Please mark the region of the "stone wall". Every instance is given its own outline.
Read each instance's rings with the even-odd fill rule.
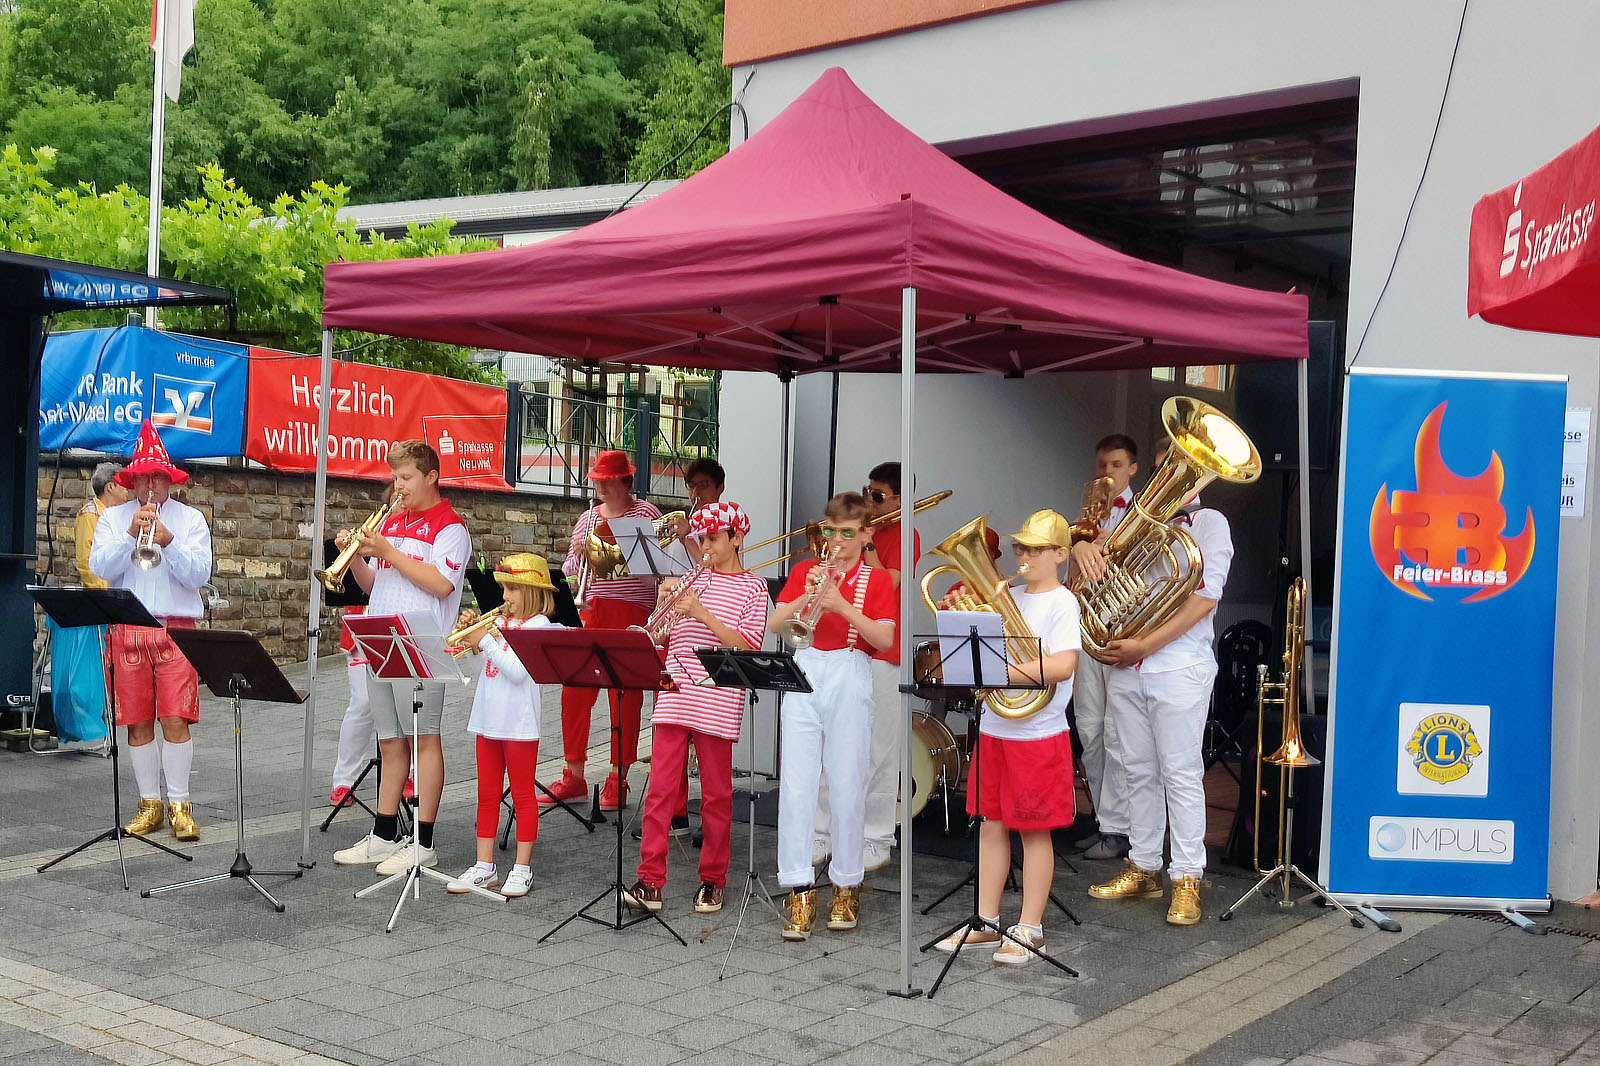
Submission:
[[[212,626],[244,629],[256,634],[279,661],[303,659],[307,647],[306,623],[312,552],[314,477],[307,475],[195,465],[188,483],[174,491],[174,496],[199,509],[210,521],[213,539],[213,586],[228,605],[211,613]],[[474,550],[492,565],[511,552],[534,551],[556,558],[566,551],[571,526],[588,501],[551,496],[452,489],[446,494],[471,531]],[[49,456],[42,457],[39,481],[38,566],[57,583],[77,584],[72,526],[77,512],[89,496],[90,466],[63,464],[58,477]],[[361,523],[374,509],[379,487],[372,482],[328,478],[328,534]],[[321,651],[336,645],[338,610],[325,608]]]

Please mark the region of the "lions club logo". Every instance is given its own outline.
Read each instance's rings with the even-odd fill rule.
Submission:
[[[1460,602],[1483,601],[1512,587],[1526,572],[1533,558],[1535,535],[1531,507],[1516,536],[1506,537],[1507,515],[1500,500],[1505,478],[1499,454],[1491,450],[1486,468],[1475,477],[1462,477],[1448,468],[1440,452],[1440,428],[1447,403],[1441,403],[1422,421],[1415,443],[1416,490],[1389,490],[1386,482],[1379,488],[1370,517],[1370,543],[1377,566],[1397,589],[1427,602],[1434,598],[1424,590],[1430,587],[1475,589]]]
[[[1418,773],[1432,781],[1439,783],[1453,782],[1465,776],[1472,768],[1473,760],[1482,754],[1482,748],[1469,721],[1457,714],[1439,713],[1423,718],[1418,724],[1406,746],[1407,752],[1411,754]]]

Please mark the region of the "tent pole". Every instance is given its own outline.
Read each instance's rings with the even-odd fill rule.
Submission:
[[[321,599],[320,583],[314,573],[308,576],[310,584],[307,625],[307,679],[308,695],[305,705],[303,752],[301,843],[300,867],[308,869],[315,865],[311,857],[311,807],[317,671]],[[314,518],[311,548],[312,572],[321,553],[325,527],[327,465],[326,446],[329,418],[329,406],[326,399],[331,393],[332,330],[324,329],[322,334],[320,380],[320,390],[317,395],[318,427],[314,445],[317,462],[314,493]]]
[[[780,532],[790,528],[790,460],[792,401],[792,374],[786,371],[780,376],[781,386],[780,417],[780,444],[778,482],[778,505],[779,517],[778,528]],[[789,567],[783,567],[785,574]]]
[[[1299,502],[1300,552],[1301,572],[1305,580],[1304,616],[1307,628],[1306,639],[1309,644],[1313,615],[1312,560],[1309,475],[1310,471],[1308,359],[1300,359],[1298,365],[1298,398]],[[1302,662],[1308,665],[1302,672],[1302,707],[1305,713],[1315,713],[1314,690],[1307,648],[1301,648]]]
[[[899,622],[896,635],[900,653],[901,706],[898,780],[904,790],[910,779],[912,760],[910,723],[913,707],[910,691],[912,663],[912,635],[910,625],[913,607],[912,590],[916,588],[914,544],[915,515],[909,508],[903,511],[900,526],[901,580],[899,590]],[[905,286],[902,291],[901,344],[901,407],[900,418],[901,486],[907,500],[915,497],[915,469],[913,456],[917,318],[917,289]],[[911,926],[913,845],[910,802],[900,803],[900,917],[901,985],[889,993],[906,999],[921,996],[922,990],[913,987]],[[903,561],[909,559],[914,561],[908,568]]]

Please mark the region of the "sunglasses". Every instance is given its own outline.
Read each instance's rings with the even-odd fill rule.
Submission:
[[[865,496],[875,503],[881,503],[897,494],[889,492],[874,490],[867,486],[863,486],[861,492]]]
[[[823,524],[820,528],[821,535],[826,539],[831,540],[837,536],[845,540],[854,540],[862,530],[858,528],[842,528]]]

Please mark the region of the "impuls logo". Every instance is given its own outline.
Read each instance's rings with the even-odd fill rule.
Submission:
[[[1508,820],[1426,818],[1378,815],[1370,818],[1368,855],[1372,859],[1507,864],[1514,862],[1515,823]]]

